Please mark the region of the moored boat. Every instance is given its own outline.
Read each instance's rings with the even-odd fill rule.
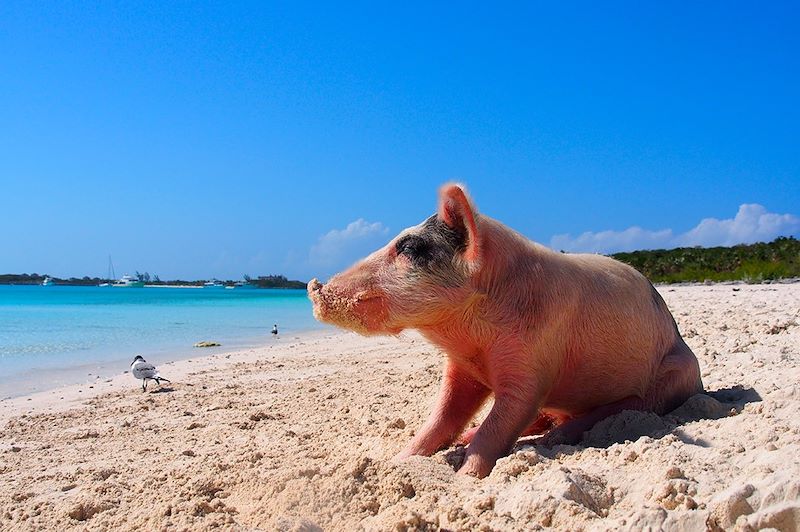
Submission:
[[[144,282],[134,277],[128,275],[124,275],[121,279],[113,282],[112,286],[117,287],[138,288],[144,286]]]

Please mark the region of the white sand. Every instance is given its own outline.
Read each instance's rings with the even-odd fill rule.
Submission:
[[[483,481],[454,475],[452,464],[458,462],[462,450],[453,449],[398,465],[388,462],[423,422],[438,389],[442,354],[415,335],[369,340],[350,334],[305,337],[260,349],[177,362],[160,368],[174,384],[158,393],[142,393],[138,382],[127,374],[95,384],[70,387],[0,402],[0,529],[39,530],[73,529],[106,530],[183,529],[390,530],[451,529],[530,530],[545,527],[575,530],[664,529],[687,530],[772,528],[797,531],[800,523],[800,284],[789,285],[660,287],[686,339],[699,358],[708,395],[698,395],[667,417],[628,411],[599,423],[578,446],[538,447],[528,438]]]

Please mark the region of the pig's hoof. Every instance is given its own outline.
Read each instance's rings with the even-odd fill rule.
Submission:
[[[404,462],[413,456],[417,455],[421,455],[421,453],[414,452],[413,450],[404,449],[404,450],[398,453],[391,458],[390,462],[395,465]]]
[[[405,461],[408,457],[404,452],[400,452],[395,455],[391,458],[390,463],[396,465],[401,463]]]
[[[483,478],[489,475],[493,467],[493,464],[491,464],[484,459],[476,455],[471,455],[466,458],[462,467],[458,470],[457,474],[471,476],[478,478]]]

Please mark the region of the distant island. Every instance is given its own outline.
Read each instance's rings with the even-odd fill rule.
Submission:
[[[0,285],[41,285],[46,278],[50,278],[55,285],[86,286],[97,286],[104,283],[112,283],[115,279],[107,279],[85,276],[81,278],[72,277],[64,279],[43,274],[31,273],[33,274],[0,274]],[[259,276],[255,278],[245,275],[243,281],[219,281],[226,286],[235,286],[239,283],[243,283],[252,287],[259,288],[306,289],[307,282],[287,279],[284,275],[275,275]],[[200,287],[211,280],[195,280],[191,281],[177,280],[162,281],[156,274],[151,276],[148,272],[142,273],[136,272],[134,277],[148,286],[195,286]]]

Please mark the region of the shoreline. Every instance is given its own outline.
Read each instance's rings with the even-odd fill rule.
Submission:
[[[76,386],[88,389],[105,388],[101,385],[126,374],[135,353],[131,352],[127,358],[118,357],[66,367],[32,367],[4,378],[0,379],[0,405],[7,401]],[[318,335],[333,334],[337,331],[327,327],[294,331],[285,337],[271,338],[267,336],[251,337],[219,346],[201,348],[192,346],[153,348],[146,353],[146,359],[160,368],[179,362],[211,356],[222,356],[284,344],[293,340],[312,339]]]

